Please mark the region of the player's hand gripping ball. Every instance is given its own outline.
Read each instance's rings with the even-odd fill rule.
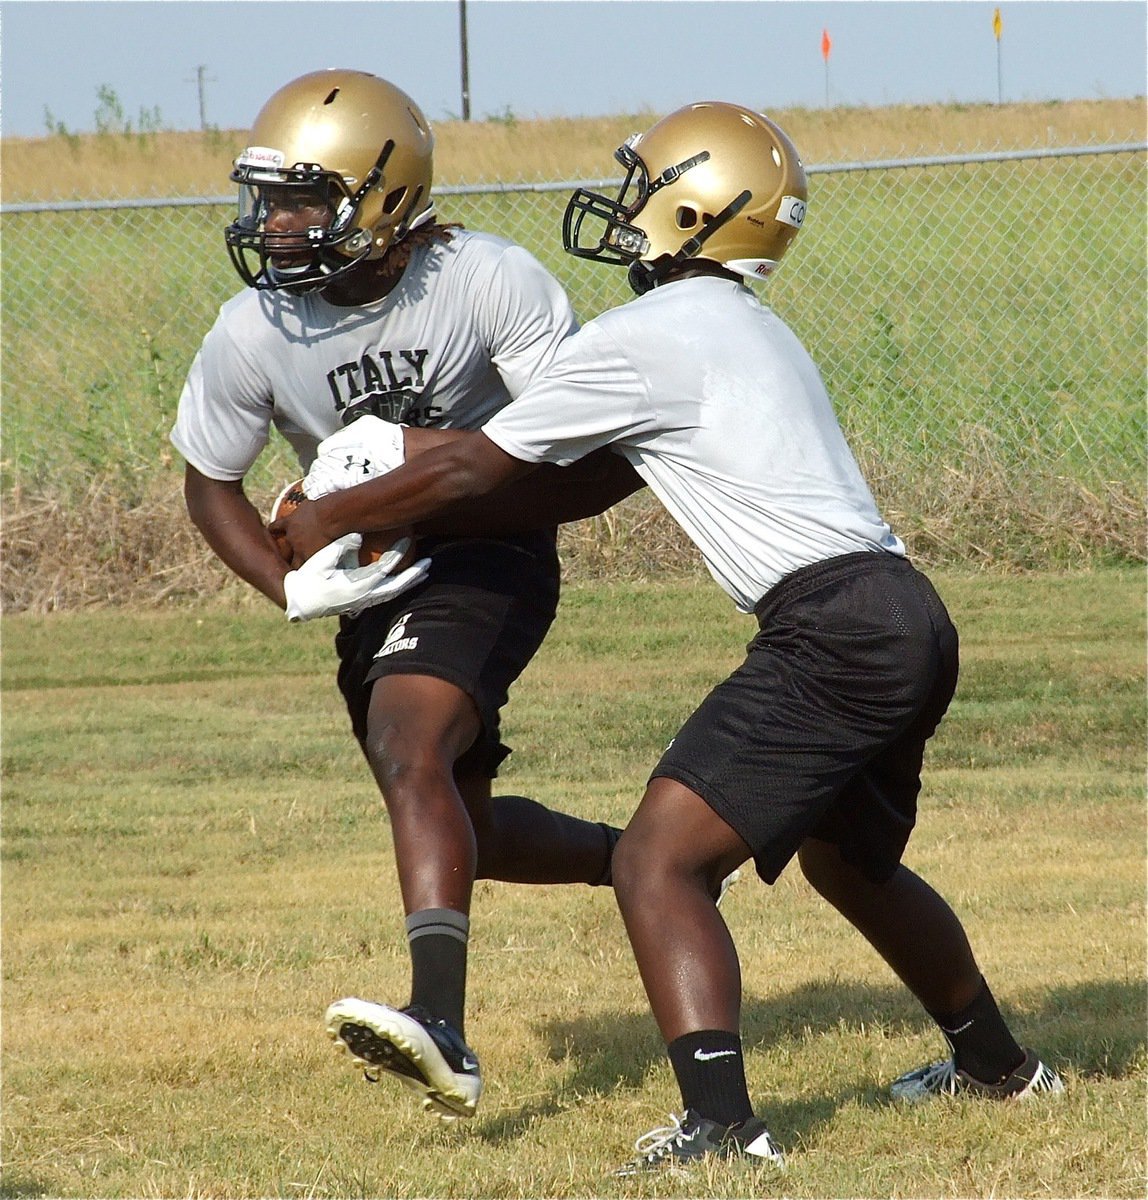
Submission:
[[[409,529],[363,533],[361,546],[358,552],[359,565],[364,566],[377,561],[401,541],[405,540],[407,544],[400,558],[391,569],[391,574],[396,574],[411,564],[415,556],[414,540]],[[271,508],[268,523],[287,516],[307,498],[304,492],[302,480],[296,480],[282,490]],[[291,548],[285,538],[275,535],[274,539],[281,555],[287,563],[291,561]]]

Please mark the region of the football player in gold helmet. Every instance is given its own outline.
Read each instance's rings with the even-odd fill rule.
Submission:
[[[714,263],[752,279],[767,280],[796,236],[805,218],[808,189],[806,174],[796,148],[784,131],[766,116],[735,104],[696,103],[667,116],[644,134],[631,136],[614,154],[627,172],[616,200],[580,188],[570,199],[563,222],[564,247],[576,256],[629,265],[629,281],[637,294],[645,293],[689,259]]]
[[[509,751],[500,738],[500,714],[510,687],[537,650],[554,617],[560,588],[555,525],[582,512],[547,510],[542,495],[503,499],[483,514],[473,506],[421,534],[419,562],[391,581],[377,565],[342,569],[339,545],[287,564],[244,490],[244,479],[276,427],[294,448],[309,479],[320,441],[343,437],[342,463],[364,474],[400,425],[410,434],[477,428],[540,375],[576,323],[563,289],[526,250],[503,239],[437,221],[432,200],[433,131],[412,99],[389,81],[355,70],[312,71],[282,87],[263,105],[232,175],[239,194],[238,217],[226,228],[226,247],[247,288],[224,305],[191,366],[171,439],[186,461],[185,494],[190,516],[221,561],[297,619],[338,614],[338,678],[354,731],[387,804],[413,965],[410,1003],[401,1009],[351,997],[330,1006],[327,1030],[373,1073],[389,1072],[441,1114],[472,1114],[483,1086],[476,1057],[463,1040],[470,901],[476,877],[522,882],[608,884],[617,828],[553,811],[525,797],[491,794],[499,766]],[[642,485],[620,458],[605,452],[594,480],[617,498]],[[356,849],[378,846],[382,824],[355,835]]]
[[[247,146],[236,160],[231,180],[238,185],[239,215],[224,233],[237,272],[250,288],[301,291],[327,287],[365,262],[381,263],[390,248],[433,218],[432,187],[434,135],[424,116],[408,95],[387,80],[359,71],[319,71],[300,77],[278,90],[257,114]]]
[[[614,892],[681,1092],[684,1114],[640,1140],[623,1175],[732,1155],[781,1166],[782,1155],[748,1095],[740,1034],[741,978],[737,949],[712,897],[715,882],[750,860],[768,884],[796,857],[807,880],[867,939],[935,1021],[949,1044],[950,1058],[902,1075],[891,1092],[907,1102],[955,1092],[1000,1100],[1064,1091],[1059,1075],[1013,1038],[987,986],[957,915],[901,858],[915,822],[923,753],[955,693],[959,638],[942,601],[881,514],[843,435],[817,367],[790,328],[743,283],[773,273],[805,219],[807,178],[790,140],[771,120],[739,106],[710,101],[674,112],[618,152],[629,175],[617,200],[579,190],[568,205],[563,238],[574,253],[627,265],[638,298],[591,321],[565,342],[544,374],[480,429],[408,462],[392,475],[300,506],[285,531],[293,543],[314,548],[349,528],[390,529],[517,479],[541,463],[569,463],[609,446],[626,458],[694,541],[714,579],[759,628],[743,663],[701,702],[658,761],[613,859]]]

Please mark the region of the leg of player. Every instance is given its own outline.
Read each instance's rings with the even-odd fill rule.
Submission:
[[[524,797],[491,797],[490,778],[457,774],[455,764],[476,739],[482,724],[471,697],[453,685],[432,676],[395,674],[374,681],[364,748],[384,797],[390,819],[412,963],[411,998],[402,1010],[353,998],[342,999],[327,1011],[328,1032],[348,1049],[358,1064],[392,1073],[442,1116],[470,1116],[482,1091],[477,1057],[464,1041],[469,909],[476,876],[519,882],[609,883],[610,859],[618,830],[552,811]]]
[[[527,884],[567,883],[610,885],[613,849],[622,831],[606,823],[589,821],[548,808],[531,798],[511,795],[492,796],[492,781],[486,777],[472,776],[457,779],[459,790],[472,820],[478,851],[476,878]]]
[[[941,1093],[963,1091],[1003,1098],[1064,1090],[1057,1074],[1014,1040],[981,973],[960,920],[946,902],[927,883],[902,864],[885,883],[877,884],[842,859],[836,845],[809,837],[798,851],[801,868],[810,884],[861,932],[937,1023],[953,1051],[951,1060],[911,1071],[893,1083],[892,1094],[900,1100],[922,1100]]]
[[[372,687],[364,749],[386,803],[390,819],[412,963],[411,999],[403,1010],[354,998],[339,1000],[327,1010],[327,1030],[367,1072],[389,1071],[423,1100],[426,1107],[447,1116],[471,1116],[482,1091],[479,1063],[464,1039],[464,1026],[469,909],[477,859],[474,831],[454,780],[454,762],[475,739],[481,723],[472,702],[459,688],[433,677],[395,674],[382,677]]]
[[[736,948],[715,901],[719,882],[751,855],[746,843],[695,793],[673,779],[655,777],[617,846],[614,861],[615,893],[650,1003],[678,1082],[685,1113],[670,1126],[638,1140],[639,1156],[618,1173],[628,1175],[710,1155],[725,1157],[744,1155],[782,1166],[783,1158],[762,1122],[755,1117],[747,1088],[740,1035],[741,975]]]

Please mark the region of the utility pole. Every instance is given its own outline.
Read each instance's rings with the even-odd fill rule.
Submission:
[[[460,42],[462,118],[465,122],[470,120],[470,99],[466,9],[466,0],[459,0]]]
[[[197,82],[200,127],[201,131],[206,131],[207,127],[206,115],[205,96],[206,69],[206,65],[198,65],[196,69],[196,78],[185,82]],[[214,82],[214,77],[209,81]]]
[[[1003,24],[999,7],[994,10],[993,22],[992,26],[996,45],[997,89],[997,100],[998,106],[1002,101],[1001,47]]]

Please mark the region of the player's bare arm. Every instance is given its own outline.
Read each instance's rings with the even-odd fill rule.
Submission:
[[[602,449],[566,467],[544,464],[485,495],[473,496],[448,506],[439,514],[418,523],[418,533],[510,536],[538,528],[555,526],[599,515],[646,485],[627,460],[609,449]]]
[[[483,480],[473,479],[474,491],[469,488],[454,500],[445,500],[415,524],[419,533],[482,536],[507,536],[583,519],[600,514],[646,485],[627,461],[608,449],[597,451],[566,468],[546,463],[536,468],[507,456],[485,438],[471,431],[408,428],[404,430],[406,462],[445,447],[477,447],[475,453],[485,452],[518,465],[513,468],[494,462],[484,468]],[[293,516],[272,526],[286,538],[294,552],[292,562],[297,566],[314,552],[314,538],[322,536],[318,525],[306,525],[307,512],[301,521]],[[373,506],[374,520],[385,520],[387,524],[370,528],[406,528],[389,510]],[[461,449],[459,461],[472,468],[477,466],[469,449]],[[340,517],[343,505],[331,504]],[[356,532],[368,532],[368,526],[356,527]]]
[[[565,467],[544,463],[484,495],[471,495],[418,523],[419,533],[485,536],[507,536],[585,519],[602,513],[646,485],[627,460],[609,448],[602,448]],[[406,427],[403,432],[405,460],[453,441],[473,437],[469,431]]]
[[[455,431],[447,441],[413,457],[391,473],[303,504],[271,528],[288,539],[296,562],[303,560],[346,532],[384,531],[412,526],[445,512],[451,506],[492,492],[533,471],[535,465],[512,458],[480,432]]]
[[[216,555],[234,572],[280,607],[286,605],[283,578],[290,568],[279,553],[258,511],[245,494],[242,481],[222,481],[209,478],[188,463],[185,469],[185,499],[190,518]]]

